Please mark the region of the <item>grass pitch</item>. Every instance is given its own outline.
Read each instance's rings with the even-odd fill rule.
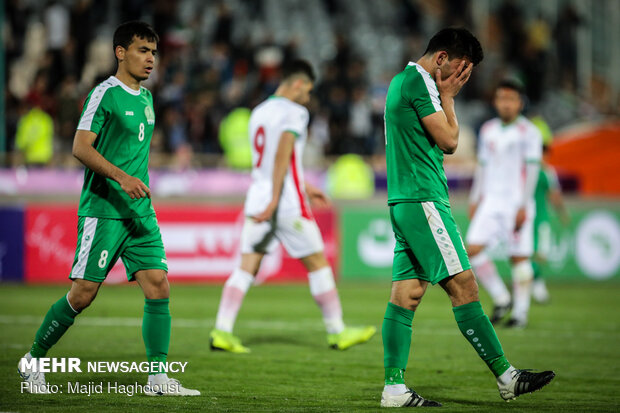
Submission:
[[[320,315],[305,285],[260,286],[251,289],[241,310],[235,332],[252,351],[248,356],[209,351],[208,334],[214,323],[221,287],[208,285],[173,285],[171,290],[172,334],[169,361],[188,362],[186,373],[169,375],[180,379],[185,386],[201,390],[201,397],[170,398],[110,393],[87,395],[66,393],[67,383],[146,384],[146,376],[141,373],[50,373],[45,375],[50,383],[64,386],[64,394],[48,395],[21,394],[16,365],[19,359],[29,348],[36,330],[49,306],[66,292],[67,287],[0,285],[0,385],[0,411],[74,412],[95,411],[153,412],[194,411],[294,412],[301,411],[340,412],[378,411],[383,375],[383,356],[380,333],[368,343],[340,352],[328,349]],[[509,359],[517,368],[554,369],[558,377],[543,390],[508,403],[500,399],[493,377],[460,333],[453,318],[448,298],[439,287],[430,288],[414,319],[414,333],[409,366],[406,377],[408,384],[425,397],[440,401],[445,412],[487,412],[510,411],[552,412],[620,412],[619,344],[620,340],[620,283],[578,283],[573,284],[551,284],[552,303],[547,306],[532,306],[530,327],[520,332],[498,328],[498,334]],[[104,285],[92,306],[76,319],[76,323],[50,352],[48,357],[79,357],[84,367],[88,361],[145,361],[140,328],[144,300],[137,285]],[[346,322],[351,325],[374,324],[380,329],[389,291],[389,281],[382,283],[340,283],[340,290]],[[490,301],[483,294],[483,304],[488,312]]]

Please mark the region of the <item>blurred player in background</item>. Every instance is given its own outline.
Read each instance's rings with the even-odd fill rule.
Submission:
[[[532,261],[532,265],[534,270],[534,279],[532,287],[532,297],[536,302],[543,303],[547,303],[550,297],[542,272],[542,266],[550,255],[552,236],[551,217],[549,209],[549,202],[551,204],[558,215],[561,223],[568,226],[570,219],[563,200],[562,193],[558,178],[554,168],[545,162],[544,157],[548,153],[550,142],[546,142],[543,146],[543,161],[541,164],[535,195],[536,210],[534,222],[534,256]]]
[[[534,250],[534,222],[535,210],[534,193],[538,177],[542,153],[542,137],[537,127],[521,114],[524,104],[522,87],[517,81],[503,80],[495,90],[494,105],[499,116],[484,123],[481,128],[478,155],[479,164],[475,174],[470,199],[470,224],[466,238],[469,257],[478,279],[491,296],[494,306],[491,322],[497,323],[513,308],[506,326],[520,328],[526,326],[530,304],[533,273],[531,260]],[[493,262],[486,253],[487,249],[499,244],[505,245],[512,265],[513,295],[512,299]]]
[[[289,255],[300,260],[307,270],[311,294],[320,308],[327,331],[327,340],[330,347],[342,350],[370,339],[377,329],[371,326],[361,328],[345,327],[342,316],[342,310],[332,271],[325,256],[322,237],[307,202],[307,196],[315,206],[322,207],[330,205],[326,195],[320,190],[304,181],[302,165],[302,153],[306,142],[309,113],[303,105],[308,103],[315,78],[312,67],[306,61],[298,60],[285,67],[282,80],[274,95],[256,107],[251,114],[249,130],[253,159],[252,182],[246,198],[244,211],[246,218],[241,237],[241,262],[225,283],[217,315],[215,328],[210,333],[211,349],[247,354],[250,350],[241,344],[240,339],[232,334],[235,321],[246,293],[253,282],[265,254],[274,250],[280,241]]]
[[[147,23],[134,21],[121,24],[114,33],[113,44],[118,66],[116,74],[94,88],[86,99],[73,144],[73,155],[86,166],[78,213],[78,243],[70,278],[73,282],[69,292],[52,305],[37,333],[31,349],[22,360],[44,358],[48,351],[62,336],[73,323],[76,316],[94,301],[101,284],[120,257],[123,261],[129,281],[136,281],[144,292],[145,300],[142,333],[149,362],[166,362],[170,339],[171,325],[166,257],[158,224],[151,200],[148,171],[149,150],[155,121],[151,92],[139,85],[147,79],[153,69],[159,37]],[[199,391],[185,388],[158,368],[150,372],[145,392],[149,395],[167,395],[190,396],[200,395]],[[18,369],[30,392],[47,392],[44,373],[23,367],[21,361]]]
[[[410,62],[390,83],[385,106],[386,156],[388,179],[388,201],[396,243],[394,254],[391,295],[387,306],[382,329],[384,353],[385,385],[382,395],[381,407],[402,407],[441,406],[438,402],[427,400],[405,385],[404,376],[410,349],[413,317],[429,283],[441,285],[450,298],[458,327],[496,377],[501,397],[506,400],[540,389],[555,376],[551,371],[537,373],[515,369],[507,360],[494,330],[479,301],[477,285],[460,235],[450,209],[447,181],[443,167],[444,153],[454,153],[458,144],[459,128],[454,109],[454,98],[469,78],[474,66],[482,60],[483,54],[479,41],[466,29],[443,29],[431,39],[424,54],[416,63]]]

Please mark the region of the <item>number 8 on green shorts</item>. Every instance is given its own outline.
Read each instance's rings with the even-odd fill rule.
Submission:
[[[390,215],[396,242],[394,253],[392,276],[394,281],[417,278],[436,284],[443,279],[471,268],[461,236],[451,213],[450,207],[440,202],[403,202],[390,205]]]
[[[80,216],[78,222],[78,243],[71,273],[69,279],[84,279],[95,282],[103,282],[120,256],[126,269],[128,281],[133,281],[135,272],[148,269],[160,269],[167,271],[167,261],[159,227],[155,214],[143,217],[119,219],[111,219]]]

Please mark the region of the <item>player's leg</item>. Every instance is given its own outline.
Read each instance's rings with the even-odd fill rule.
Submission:
[[[511,256],[511,271],[513,283],[513,303],[511,315],[506,325],[510,327],[519,328],[524,328],[527,324],[532,292],[532,285],[534,273],[531,261],[528,256]]]
[[[501,319],[509,312],[511,303],[511,296],[506,286],[500,276],[493,261],[490,259],[485,251],[486,247],[502,237],[502,232],[506,232],[508,229],[502,229],[502,216],[490,208],[488,204],[483,202],[476,212],[469,227],[466,239],[467,243],[467,252],[476,276],[481,284],[490,295],[494,305],[493,313],[491,317],[491,322],[495,323]]]
[[[142,327],[142,334],[146,350],[147,360],[150,362],[166,362],[169,348],[171,327],[171,317],[169,309],[169,285],[165,271],[160,269],[148,269],[135,272],[134,277],[144,293],[145,300]],[[160,372],[159,368],[154,372]]]
[[[234,325],[245,296],[259,270],[264,255],[278,246],[275,236],[275,225],[274,221],[255,223],[249,216],[244,223],[240,241],[241,245],[241,264],[231,273],[224,286],[217,313],[215,327],[210,333],[210,345],[212,350],[222,350],[237,353],[249,353],[249,348],[243,346],[240,339],[232,334]]]
[[[235,322],[245,296],[258,272],[265,253],[251,252],[249,253],[242,253],[240,265],[233,272],[227,280],[223,288],[216,319],[215,328],[210,333],[210,341],[211,349],[216,350],[223,350],[238,353],[247,353],[251,350],[242,345],[240,339],[232,334]]]
[[[162,367],[167,361],[171,329],[171,317],[169,307],[169,285],[166,271],[162,269],[146,269],[134,272],[134,277],[140,286],[144,294],[145,300],[142,328],[142,333],[148,361],[152,363],[148,378],[148,385],[145,391],[146,395],[154,396],[158,395],[187,396],[195,396],[200,395],[200,391],[183,387],[178,380],[169,378]]]
[[[410,352],[412,333],[412,323],[415,312],[426,290],[428,282],[417,278],[393,281],[390,297],[386,310],[382,326],[382,334],[384,353],[384,366],[385,374],[381,405],[385,407],[418,406],[441,406],[436,402],[424,399],[405,385],[404,374],[406,369]],[[411,266],[410,261],[402,254],[399,258],[395,256],[395,264],[402,270],[404,265]]]
[[[23,380],[29,384],[25,389],[31,393],[47,393],[44,374],[39,372],[34,368],[30,368],[22,362],[26,361],[30,363],[34,360],[45,357],[50,348],[55,345],[73,323],[76,316],[94,300],[100,284],[85,280],[74,280],[70,291],[53,304],[46,314],[42,323],[36,333],[34,341],[29,352],[22,357],[18,366],[18,370]]]
[[[343,319],[343,313],[332,270],[323,252],[323,250],[301,258],[300,260],[308,272],[309,285],[311,294],[321,311],[325,325],[328,334],[339,334],[344,330],[345,326]]]
[[[488,318],[483,311],[477,296],[477,287],[473,273],[468,270],[442,281],[441,285],[448,294],[452,303],[456,321],[464,337],[468,340],[496,377],[497,382],[501,397],[506,400],[511,400],[523,394],[533,392],[540,389],[551,381],[556,374],[552,371],[546,371],[535,373],[528,370],[518,370],[511,366],[504,354],[501,345],[493,327]]]
[[[101,283],[80,279],[73,281],[70,291],[51,306],[36,334],[30,353],[34,358],[44,357],[49,349],[56,343],[73,323],[76,316],[84,309],[89,306],[96,296]]]
[[[542,271],[542,267],[550,253],[551,247],[551,226],[549,220],[535,221],[534,240],[534,249],[535,253],[532,259],[532,265],[534,272],[534,278],[532,286],[532,298],[537,302],[542,304],[549,303],[550,297]]]
[[[534,205],[528,205],[527,218],[520,230],[515,232],[512,237],[510,245],[510,251],[512,268],[513,292],[513,307],[510,319],[507,324],[509,327],[522,328],[527,325],[528,315],[531,301],[532,285],[534,273],[530,258],[533,254],[534,250],[533,216],[534,212]]]
[[[490,319],[493,324],[497,323],[507,315],[511,308],[511,296],[509,291],[500,276],[494,263],[489,257],[484,250],[484,246],[478,245],[472,245],[468,244],[467,248],[467,252],[470,258],[471,265],[475,272],[476,276],[491,298],[493,302],[493,310]]]
[[[322,250],[304,257],[300,258],[308,273],[310,292],[321,311],[328,335],[327,339],[330,347],[339,350],[346,350],[354,345],[366,342],[375,334],[376,330],[375,326],[357,327],[346,327],[343,320],[343,313],[332,270]],[[283,243],[291,248],[291,240],[288,238],[284,238]]]
[[[125,220],[125,227],[128,233],[121,256],[124,263],[129,281],[136,280],[143,292],[145,299],[142,327],[142,334],[148,362],[152,363],[148,378],[148,386],[144,394],[151,395],[195,396],[201,393],[196,390],[184,388],[177,380],[169,378],[162,367],[162,363],[166,363],[170,341],[171,325],[171,317],[169,308],[170,290],[167,275],[167,261],[159,227],[155,215]]]
[[[426,270],[411,247],[414,244],[420,247],[419,253],[434,255],[430,261],[442,260],[436,246],[429,248],[429,243],[436,244],[428,226],[427,215],[420,203],[403,203],[390,206],[390,216],[396,240],[392,271],[392,289],[382,325],[385,376],[381,402],[382,407],[396,407],[441,406],[437,402],[425,399],[406,386],[404,375],[408,362],[412,337],[412,323],[415,312],[426,290],[429,280]]]
[[[503,379],[509,377],[513,369],[504,355],[501,345],[493,327],[488,318],[484,313],[478,297],[478,288],[472,270],[467,270],[443,280],[439,283],[448,295],[451,301],[455,318],[460,331],[493,373],[498,378],[506,373]]]
[[[36,334],[31,349],[20,361],[18,369],[24,381],[37,384],[41,388],[45,387],[45,379],[43,373],[39,373],[22,365],[23,360],[31,361],[46,356],[48,351],[64,334],[73,323],[76,316],[94,300],[101,283],[105,278],[117,259],[120,242],[114,235],[115,231],[113,220],[109,220],[86,217],[78,217],[78,243],[70,276],[73,281],[70,291],[55,302],[50,308]],[[31,392],[39,392],[33,387]]]

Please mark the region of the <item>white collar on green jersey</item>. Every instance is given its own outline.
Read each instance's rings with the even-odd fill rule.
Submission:
[[[141,92],[141,90],[135,90],[131,88],[125,84],[115,76],[110,76],[110,79],[116,84],[120,86],[127,92],[135,96],[139,96]]]
[[[424,71],[423,72],[428,74],[428,72],[420,65],[415,62],[411,61],[410,61],[407,66],[417,66],[418,70]]]

